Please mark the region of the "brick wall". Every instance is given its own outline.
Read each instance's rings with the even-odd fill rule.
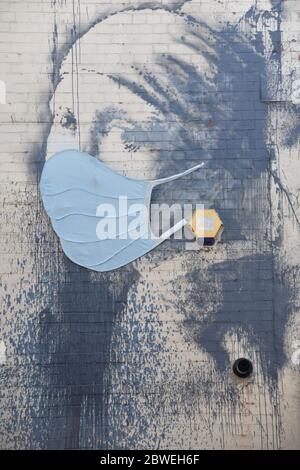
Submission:
[[[0,370],[1,374],[1,448],[95,448],[270,449],[299,447],[299,273],[299,106],[297,102],[300,14],[297,1],[204,1],[102,2],[90,0],[0,0],[0,79],[6,84],[6,104],[0,104],[1,292]],[[186,251],[183,243],[171,239],[146,256],[115,272],[100,274],[80,268],[65,257],[41,204],[38,184],[43,162],[56,151],[71,147],[90,152],[121,173],[141,179],[167,176],[204,160],[204,169],[154,192],[153,201],[202,203],[217,209],[226,227],[222,243],[209,251]],[[255,368],[252,377],[242,382],[231,371],[233,361],[240,356],[250,357]]]

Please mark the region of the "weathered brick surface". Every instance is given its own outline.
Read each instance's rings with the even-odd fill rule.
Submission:
[[[299,310],[299,105],[292,102],[291,91],[299,73],[300,8],[297,1],[205,0],[152,2],[146,5],[139,1],[109,2],[90,0],[0,0],[0,79],[7,85],[6,104],[0,104],[0,178],[1,322],[0,343],[1,405],[0,448],[183,448],[261,449],[299,448],[299,363],[300,335]],[[218,210],[226,226],[222,243],[210,251],[186,251],[182,241],[168,241],[143,258],[115,272],[99,274],[78,267],[65,257],[41,204],[38,183],[43,163],[53,152],[70,147],[81,148],[102,159],[113,168],[137,179],[171,174],[205,160],[206,166],[198,172],[153,193],[155,202],[201,202]],[[241,355],[251,358],[255,367],[252,377],[244,383],[231,373],[232,362]]]

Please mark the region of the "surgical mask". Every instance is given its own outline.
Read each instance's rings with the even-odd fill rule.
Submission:
[[[108,271],[124,266],[147,253],[185,225],[184,221],[179,222],[159,237],[154,237],[150,225],[150,209],[152,189],[156,186],[176,179],[200,168],[203,164],[198,165],[184,172],[165,178],[150,181],[132,179],[117,173],[95,158],[86,153],[73,150],[67,150],[56,154],[45,163],[40,182],[40,188],[45,209],[51,220],[53,228],[59,237],[62,248],[67,257],[77,264],[99,272]]]

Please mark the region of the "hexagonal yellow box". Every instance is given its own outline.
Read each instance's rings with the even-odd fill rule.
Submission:
[[[204,245],[213,245],[220,240],[223,230],[224,230],[224,226],[217,212],[213,209],[198,209],[193,212],[191,220],[189,223],[190,228],[197,239],[204,239]]]

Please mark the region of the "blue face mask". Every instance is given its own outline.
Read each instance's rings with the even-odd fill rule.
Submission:
[[[166,178],[151,181],[137,180],[120,175],[95,158],[85,153],[74,150],[68,150],[56,154],[45,163],[40,182],[40,188],[45,209],[51,220],[53,228],[59,237],[64,252],[72,261],[89,269],[101,272],[113,270],[129,263],[147,253],[186,224],[182,221],[160,237],[153,237],[150,226],[150,212],[151,194],[154,187],[160,184],[171,181],[200,168],[203,164],[198,165],[182,173]]]

